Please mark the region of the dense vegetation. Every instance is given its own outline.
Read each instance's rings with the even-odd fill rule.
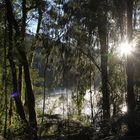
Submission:
[[[1,61],[0,66],[0,133],[2,137],[9,139],[27,139],[31,140],[44,139],[77,139],[90,140],[110,139],[114,140],[118,139],[135,139],[140,135],[139,131],[140,127],[140,74],[139,70],[140,66],[139,58],[140,50],[139,38],[140,34],[140,0],[47,0],[2,0],[0,4],[0,57]],[[64,102],[63,115],[58,112],[58,114],[53,113],[55,107],[54,103],[49,102],[49,104],[53,104],[51,110],[47,110],[46,102],[52,98],[52,95],[46,96],[55,89],[65,89],[71,91],[61,95],[59,99]],[[85,105],[85,96],[89,96],[89,106]],[[42,108],[38,108],[38,100],[42,99]],[[81,111],[86,106],[86,112]],[[87,107],[90,111],[87,115]],[[67,112],[65,114],[65,108],[67,108]],[[127,109],[124,113],[123,108]]]

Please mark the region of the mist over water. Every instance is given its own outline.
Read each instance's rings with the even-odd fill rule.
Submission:
[[[45,112],[45,113],[50,114],[59,114],[64,118],[71,114],[76,115],[77,113],[77,109],[76,104],[73,100],[72,97],[73,91],[68,89],[59,89],[57,90],[53,90],[55,91],[51,93],[46,95]],[[95,97],[94,93],[91,93],[90,94],[89,90],[87,90],[83,99],[83,102],[81,108],[81,115],[83,116],[90,117],[91,115],[91,100],[90,98],[91,94],[92,94],[92,101],[94,106],[93,110],[94,114],[97,114],[98,110],[97,106],[97,102],[100,98],[101,95],[98,91],[98,93]],[[36,108],[39,110],[41,110],[43,106],[43,99],[41,98],[36,101]]]

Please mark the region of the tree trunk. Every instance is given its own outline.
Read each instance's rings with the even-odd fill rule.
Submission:
[[[131,55],[128,55],[127,58],[126,72],[127,76],[127,97],[128,113],[128,128],[131,133],[134,129],[134,123],[133,119],[134,121],[133,117],[135,106],[135,102],[134,87],[134,74],[133,59]],[[133,6],[133,1],[131,0],[127,0],[127,35],[128,43],[131,43],[132,41],[132,33],[133,31],[132,26],[132,22]]]
[[[107,119],[107,121],[110,117],[110,111],[109,96],[108,78],[107,66],[108,56],[108,52],[107,37],[107,30],[105,25],[103,26],[104,25],[99,26],[101,25],[98,26],[98,30],[100,41],[101,49],[100,54],[101,52],[101,72],[102,86],[103,102],[103,119]],[[106,22],[106,20],[103,21]]]
[[[8,110],[8,105],[7,90],[7,48],[6,47],[7,43],[6,45],[7,38],[6,40],[7,34],[6,19],[6,18],[5,16],[4,23],[5,27],[4,36],[3,45],[4,43],[3,47],[4,53],[4,60],[3,69],[4,67],[3,76],[4,89],[5,101],[5,113],[4,128],[4,138],[6,138],[7,132],[7,124]]]
[[[24,72],[24,76],[26,87],[26,95],[25,95],[27,99],[27,101],[26,101],[29,113],[29,123],[31,127],[33,132],[32,132],[34,136],[33,135],[34,139],[37,139],[37,123],[36,119],[35,104],[35,100],[32,88],[31,80],[30,75],[29,66],[25,51],[24,51],[22,44],[18,44],[17,42],[17,45],[18,51],[22,59],[22,61]],[[22,22],[21,35],[20,34],[20,32],[17,32],[17,36],[18,35],[21,36],[22,39],[23,43],[25,39],[26,23],[27,14],[26,5],[26,0],[23,0],[22,3],[22,15],[23,13]],[[21,46],[21,48],[18,47]]]
[[[37,6],[38,4],[37,10],[38,8],[38,22],[36,32],[35,38],[33,39],[31,47],[31,52],[29,58],[29,66],[32,66],[35,54],[35,49],[37,48],[37,44],[39,36],[39,32],[40,30],[41,24],[43,13],[42,9],[43,11],[42,6],[43,8],[43,1],[41,0],[40,1],[36,1]]]
[[[24,54],[22,54],[23,55],[22,57],[26,59],[23,59],[27,61],[24,62],[24,73],[25,77],[26,89],[28,100],[27,105],[28,103],[29,115],[29,122],[31,126],[31,127],[35,129],[36,132],[37,130],[37,123],[36,119],[35,106],[35,100],[32,88],[30,76],[28,63],[27,60],[27,59]]]
[[[18,68],[18,88],[19,96],[21,99],[22,86],[22,65],[19,65]]]
[[[107,0],[103,1],[102,5],[100,6],[105,10],[100,12],[102,13],[98,13],[98,31],[100,42],[100,47],[101,63],[101,73],[102,89],[102,101],[103,117],[102,127],[103,131],[102,129],[104,135],[108,135],[109,133],[109,128],[110,130],[109,126],[110,112],[110,96],[109,92],[108,77],[108,69],[107,71],[108,65],[108,41],[107,24],[108,26],[107,21],[107,9],[106,11],[105,7],[107,3],[106,1]]]
[[[127,92],[128,112],[134,111],[135,105],[134,87],[134,70],[133,63],[133,59],[131,55],[128,55],[127,58],[127,68],[126,66],[127,72],[126,70],[127,74]],[[132,29],[133,31],[132,26],[132,15],[133,5],[133,1],[131,0],[127,0],[127,35],[128,43],[131,43],[132,41],[132,31],[133,33]]]

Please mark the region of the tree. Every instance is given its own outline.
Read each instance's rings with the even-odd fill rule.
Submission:
[[[127,97],[128,111],[128,115],[129,119],[128,122],[128,126],[130,133],[135,131],[134,129],[135,125],[134,127],[134,121],[132,116],[134,115],[135,103],[134,87],[134,64],[133,66],[134,61],[131,55],[128,55],[127,58],[126,75],[127,73]],[[132,27],[132,23],[133,7],[133,1],[131,1],[127,0],[127,39],[129,44],[131,44],[133,39],[132,38],[133,31]]]
[[[110,112],[109,95],[108,78],[108,73],[107,69],[108,65],[108,44],[107,37],[108,39],[107,26],[108,23],[107,18],[107,11],[102,11],[104,12],[100,12],[102,13],[98,15],[99,17],[98,30],[100,42],[100,45],[101,49],[100,47],[101,59],[101,72],[102,82],[102,86],[103,102],[103,118],[108,120],[110,117]],[[104,10],[104,6],[108,4],[106,2],[105,0],[102,4],[103,7],[101,9],[103,8]],[[104,26],[101,25],[104,23]]]

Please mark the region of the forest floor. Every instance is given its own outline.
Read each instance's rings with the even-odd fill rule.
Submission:
[[[73,136],[63,137],[49,137],[45,136],[47,137],[43,137],[39,140],[140,140],[140,136],[119,136],[121,137],[117,136],[109,136],[104,138],[100,138],[94,137],[94,136],[90,138],[91,137],[86,136],[82,135],[84,136],[81,135],[81,136],[76,135],[78,136],[74,135]]]
[[[95,137],[89,138],[88,137],[83,135],[84,136],[80,136],[76,135],[78,136],[73,135],[73,136],[66,137],[62,137],[50,136],[45,136],[38,139],[41,140],[140,140],[140,136],[120,136],[122,137],[115,136],[111,136],[103,138],[99,138]],[[12,137],[7,139],[6,139],[1,136],[0,135],[0,140],[26,140],[28,139],[13,138]]]

